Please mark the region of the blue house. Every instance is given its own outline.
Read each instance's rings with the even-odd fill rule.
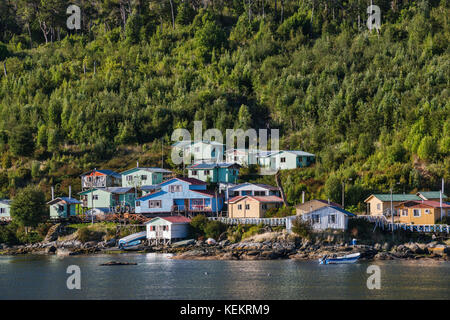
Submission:
[[[136,200],[136,213],[163,213],[176,212],[195,213],[199,212],[206,213],[214,213],[222,210],[223,204],[223,197],[220,195],[206,189],[207,186],[205,182],[192,178],[174,178],[159,184],[160,190],[144,196]]]
[[[188,167],[189,177],[201,180],[205,182],[218,183],[236,183],[239,173],[241,166],[236,163],[198,163]]]
[[[50,215],[50,219],[68,218],[77,215],[77,206],[81,204],[81,202],[73,198],[69,197],[59,197],[48,202]]]

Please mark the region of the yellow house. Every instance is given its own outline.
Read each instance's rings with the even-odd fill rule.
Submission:
[[[450,204],[443,202],[441,208],[440,202],[436,201],[428,200],[421,201],[408,201],[395,206],[400,215],[399,217],[400,223],[415,224],[435,224],[435,222],[441,219],[441,214],[442,212],[442,217],[446,216],[450,216]]]
[[[314,199],[301,204],[299,204],[295,206],[297,215],[302,215],[306,213],[314,211],[323,207],[330,206],[336,206],[334,207],[342,208],[342,206],[336,203],[324,200],[322,200]]]
[[[231,218],[264,218],[265,214],[269,209],[274,208],[281,208],[283,204],[283,200],[279,197],[275,196],[236,196],[228,201],[228,216]]]
[[[390,214],[391,204],[391,194],[373,194],[363,201],[367,204],[367,214],[374,216],[379,216],[387,214]],[[421,200],[419,196],[412,194],[392,194],[392,203],[394,210],[396,206],[404,202],[408,201]]]

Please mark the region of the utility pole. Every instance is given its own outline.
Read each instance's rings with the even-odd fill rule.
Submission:
[[[392,228],[392,240],[394,243],[394,220],[393,203],[393,187],[391,186],[390,190],[390,194],[391,210],[390,208],[391,212]]]

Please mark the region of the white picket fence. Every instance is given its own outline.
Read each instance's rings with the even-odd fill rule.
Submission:
[[[359,215],[358,218],[365,219],[376,224],[376,227],[379,227],[383,229],[392,230],[408,230],[412,232],[435,233],[439,232],[440,233],[450,233],[450,226],[442,224],[425,224],[419,225],[419,224],[393,223],[384,216]]]
[[[256,225],[261,224],[269,226],[286,226],[286,218],[238,218],[218,217],[211,217],[207,218],[210,220],[217,221],[230,225],[236,225],[240,224],[245,225]]]

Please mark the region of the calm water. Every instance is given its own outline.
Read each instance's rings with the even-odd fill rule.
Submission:
[[[437,299],[450,299],[450,262],[407,262],[397,261],[375,262],[381,269],[381,290],[368,290],[366,284],[368,275],[366,270],[370,263],[359,263],[351,265],[334,265],[322,266],[315,262],[301,262],[289,260],[265,261],[204,261],[170,260],[167,255],[153,254],[130,254],[62,257],[50,256],[0,257],[0,299],[246,299]],[[66,270],[69,265],[78,265],[81,269],[81,290],[68,290],[66,286],[67,275]],[[113,260],[139,263],[134,266],[99,266],[99,264]]]

